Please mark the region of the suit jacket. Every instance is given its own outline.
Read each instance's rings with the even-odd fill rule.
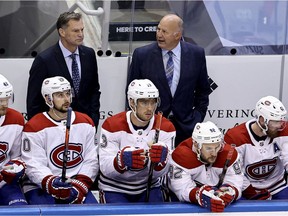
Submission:
[[[60,47],[58,43],[57,44],[49,48],[36,56],[30,70],[30,74],[28,83],[27,102],[27,109],[28,119],[32,118],[36,114],[44,111],[49,110],[41,93],[41,87],[44,79],[55,76],[64,76],[70,83],[73,89],[73,82]],[[81,79],[78,96],[73,97],[71,106],[73,110],[85,113],[91,117],[97,129],[100,115],[99,113],[100,103],[100,87],[98,79],[98,69],[95,52],[92,48],[82,46],[78,46],[81,65]]]
[[[151,80],[159,90],[161,101],[160,107],[157,109],[163,111],[163,116],[167,117],[172,110],[175,122],[172,121],[175,125],[177,133],[176,137],[180,135],[184,137],[191,137],[195,124],[204,120],[209,102],[210,87],[207,73],[205,53],[203,48],[191,44],[183,41],[181,41],[181,49],[180,78],[174,97],[172,96],[166,77],[162,56],[162,50],[158,46],[156,42],[134,50],[133,56],[129,72],[128,84],[135,79],[142,79],[146,78]]]

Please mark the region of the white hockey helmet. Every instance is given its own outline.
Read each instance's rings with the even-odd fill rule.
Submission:
[[[53,93],[66,91],[67,90],[71,90],[71,86],[68,80],[67,80],[63,77],[59,76],[55,76],[55,77],[46,78],[43,82],[41,92],[44,99],[47,105],[51,108],[54,107],[52,97],[53,99]],[[48,103],[46,99],[46,96],[48,96],[48,101],[49,99],[51,103]],[[72,101],[72,96],[71,99],[70,104]]]
[[[200,150],[201,149],[203,144],[210,144],[220,142],[224,143],[223,142],[223,136],[221,132],[217,126],[213,123],[211,121],[207,121],[207,122],[198,123],[196,124],[192,134],[192,139],[196,142],[198,143],[198,150]]]
[[[262,116],[267,124],[268,124],[269,120],[282,121],[284,121],[286,118],[287,111],[281,101],[276,98],[272,96],[267,96],[262,98],[256,103],[255,116],[257,120],[258,120],[260,116]]]
[[[0,99],[2,99],[10,97],[10,101],[13,103],[14,102],[14,98],[13,87],[9,81],[2,75],[0,73]]]
[[[155,98],[157,101],[154,112],[155,112],[157,105],[158,107],[160,103],[159,92],[155,85],[148,79],[135,79],[129,84],[128,89],[127,95],[129,107],[130,107],[134,115],[138,120],[138,121],[143,122],[137,115],[137,100],[142,98],[144,99]],[[133,107],[131,104],[131,98],[134,102],[135,106]]]
[[[132,99],[136,100],[140,98],[158,98],[159,96],[159,92],[155,85],[148,79],[135,79],[129,84],[128,91],[128,99]]]
[[[136,104],[137,104],[137,100],[141,98],[156,98],[157,100],[158,106],[159,104],[159,92],[155,85],[148,79],[134,79],[129,85],[127,94],[128,100],[133,99],[135,103]]]

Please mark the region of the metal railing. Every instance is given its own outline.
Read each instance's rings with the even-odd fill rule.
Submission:
[[[79,1],[78,1],[72,5],[68,10],[70,12],[74,11],[78,8],[82,10],[86,15],[99,16],[103,14],[104,12],[103,8],[99,7],[98,8],[97,10],[93,10],[87,9],[85,5]],[[55,27],[56,23],[54,23],[33,43],[30,46],[27,50],[23,55],[24,56],[30,55],[31,50],[33,50],[41,44],[55,29]]]

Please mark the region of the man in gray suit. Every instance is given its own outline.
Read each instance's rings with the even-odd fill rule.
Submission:
[[[209,95],[211,91],[208,79],[204,49],[181,40],[182,36],[183,21],[180,17],[174,14],[168,14],[162,18],[158,25],[156,37],[157,41],[151,44],[135,49],[130,67],[129,74],[128,83],[135,79],[150,79],[156,86],[159,90],[161,103],[157,110],[163,111],[164,116],[171,120],[176,129],[176,137],[175,146],[189,137],[191,137],[195,124],[204,120],[209,102]],[[169,51],[173,51],[170,59]],[[165,74],[169,71],[169,78]]]
[[[40,112],[47,111],[47,107],[43,98],[41,95],[41,88],[43,80],[46,78],[57,76],[63,76],[69,81],[72,87],[72,95],[73,97],[71,106],[73,110],[85,113],[91,117],[97,129],[99,121],[100,95],[100,87],[98,79],[98,70],[95,52],[93,49],[82,45],[84,37],[83,31],[84,27],[81,14],[73,12],[64,12],[59,17],[56,24],[58,33],[60,37],[58,43],[39,54],[35,59],[30,70],[30,75],[28,84],[27,103],[27,108],[28,120],[36,114]],[[74,72],[77,74],[75,79]]]

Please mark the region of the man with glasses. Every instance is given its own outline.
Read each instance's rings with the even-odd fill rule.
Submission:
[[[122,112],[106,119],[102,126],[101,130],[99,154],[100,168],[100,177],[99,181],[100,197],[101,203],[118,203],[141,202],[147,201],[150,202],[163,202],[160,184],[160,177],[164,176],[168,171],[169,167],[169,152],[174,149],[175,129],[173,125],[170,121],[163,117],[161,123],[158,114],[156,116],[155,111],[160,102],[158,90],[150,80],[146,79],[134,80],[129,84],[127,95],[128,100],[131,110],[126,112]],[[160,125],[159,139],[155,141],[155,136],[157,129],[156,125]],[[152,179],[149,180],[149,170],[152,165]],[[150,193],[149,199],[147,199],[147,187]],[[146,186],[151,183],[151,188]]]
[[[95,143],[95,127],[92,119],[83,113],[72,111],[70,119],[71,125],[67,142],[66,143],[68,110],[72,101],[71,88],[70,83],[63,77],[57,76],[48,78],[43,81],[41,93],[45,101],[49,108],[49,111],[37,114],[30,120],[26,124],[23,131],[22,150],[22,159],[27,163],[27,170],[26,174],[30,181],[25,181],[23,187],[28,203],[36,205],[41,204],[47,204],[64,203],[68,204],[97,203],[95,198],[91,191],[91,187],[98,173],[99,168],[97,150]],[[67,148],[67,160],[66,164],[63,162],[65,145]],[[63,177],[63,169],[66,170]]]
[[[213,212],[222,212],[226,206],[241,197],[241,190],[243,182],[243,176],[238,161],[239,157],[237,151],[231,146],[223,143],[223,135],[215,124],[209,121],[201,123],[197,123],[193,131],[192,136],[181,143],[175,149],[172,154],[171,165],[169,175],[169,187],[175,194],[180,201],[195,203],[208,209]]]
[[[286,126],[286,116],[287,112],[281,101],[272,96],[267,96],[262,98],[256,103],[255,114],[255,119],[252,119],[233,128],[228,130],[224,138],[227,143],[232,143],[237,145],[237,151],[240,153],[243,171],[245,175],[243,187],[243,198],[254,200],[277,199],[288,199],[287,177],[288,165],[288,129]]]
[[[25,173],[25,169],[26,167],[24,162],[20,160],[21,150],[21,137],[24,124],[24,119],[22,115],[17,111],[8,107],[9,105],[13,103],[13,88],[9,81],[2,75],[0,73],[0,138],[1,136],[0,145],[0,205],[27,205],[26,200],[19,185],[19,180],[21,180]]]

